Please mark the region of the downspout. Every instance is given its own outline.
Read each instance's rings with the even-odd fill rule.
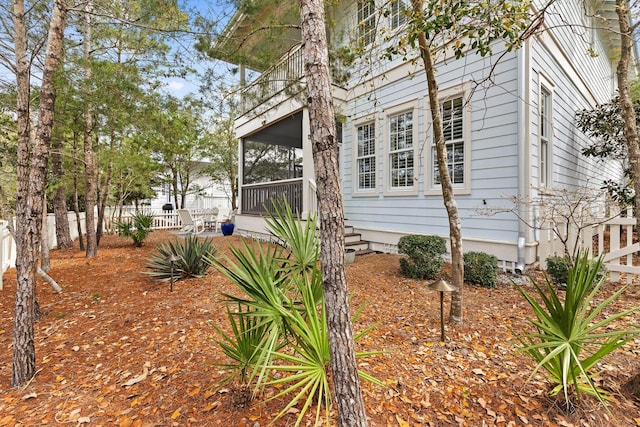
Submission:
[[[528,189],[529,185],[530,165],[530,92],[529,88],[530,78],[530,43],[527,39],[518,53],[518,123],[519,123],[517,139],[518,149],[518,196],[524,198],[525,202],[518,205],[518,217],[527,220],[529,217],[529,194]],[[516,274],[523,274],[525,270],[526,260],[525,253],[526,245],[527,229],[524,221],[518,220],[518,227],[517,252],[517,261],[515,271]]]

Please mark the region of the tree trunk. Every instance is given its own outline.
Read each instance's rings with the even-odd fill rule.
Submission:
[[[461,323],[463,319],[463,299],[464,267],[461,226],[461,222],[448,169],[448,165],[442,120],[440,108],[438,89],[432,53],[425,33],[421,32],[418,37],[420,53],[424,66],[428,87],[429,99],[438,167],[444,204],[447,212],[449,224],[451,253],[451,264],[452,268],[451,277],[452,284],[459,289],[452,293],[449,321],[455,323]],[[412,0],[412,6],[415,14],[420,14],[424,8],[423,0]]]
[[[91,3],[89,0],[85,5],[84,15],[83,36],[83,47],[85,64],[84,69],[84,109],[83,113],[84,131],[84,152],[85,174],[85,212],[86,234],[86,257],[91,258],[97,256],[97,242],[95,218],[96,194],[96,177],[95,156],[93,148],[93,137],[92,104],[90,100],[91,92],[90,88],[91,82],[91,70],[90,66],[91,52],[90,48],[91,44]]]
[[[80,216],[79,201],[78,180],[79,170],[77,158],[78,154],[77,139],[77,135],[74,131],[73,142],[73,164],[74,168],[73,179],[73,207],[76,219],[77,228],[78,234],[79,248],[81,251],[85,251],[84,239],[82,229],[82,224]]]
[[[17,283],[13,343],[12,377],[11,383],[14,387],[26,384],[35,374],[35,353],[34,334],[35,310],[35,278],[41,233],[45,184],[54,114],[55,96],[54,74],[59,70],[66,13],[67,13],[65,0],[55,0],[48,35],[48,41],[42,77],[37,131],[31,153],[29,153],[29,115],[29,73],[26,55],[26,32],[23,0],[14,0],[14,19],[18,98],[17,102],[19,147],[17,174],[18,178],[17,205],[16,249],[17,258],[16,265]],[[27,117],[19,117],[26,113]]]
[[[67,248],[71,248],[73,244],[70,233],[67,204],[66,203],[66,190],[63,182],[64,172],[64,168],[62,155],[63,145],[61,139],[57,138],[52,141],[52,174],[56,183],[56,187],[53,201],[53,205],[55,220],[56,232],[57,248],[62,249]]]
[[[98,209],[97,232],[97,238],[98,246],[103,233],[103,227],[106,208],[108,200],[109,194],[109,190],[111,185],[113,174],[113,161],[109,157],[106,174],[105,180],[102,186],[101,195],[98,199]],[[115,136],[113,132],[110,139],[110,150],[112,150]]]
[[[50,244],[48,236],[49,232],[48,221],[47,205],[46,192],[43,199],[43,214],[41,231],[40,254],[40,262],[41,268],[44,272],[48,272],[51,270],[50,249]]]
[[[300,0],[304,60],[311,139],[316,175],[319,206],[321,247],[320,260],[322,271],[333,380],[333,389],[338,411],[338,424],[343,427],[366,426],[367,422],[357,369],[344,263],[344,216],[338,162],[338,141],[336,134],[334,109],[332,99],[323,0]]]
[[[634,45],[634,36],[635,26],[630,26],[630,11],[628,8],[628,2],[624,0],[616,0],[616,9],[620,32],[620,56],[618,62],[616,71],[621,108],[621,112],[624,122],[624,134],[627,145],[629,158],[629,162],[633,179],[636,207],[635,211],[636,225],[636,236],[640,240],[640,199],[640,138],[639,138],[635,112],[631,96],[629,79],[628,77],[630,61]]]

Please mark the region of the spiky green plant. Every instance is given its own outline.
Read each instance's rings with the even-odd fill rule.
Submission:
[[[132,239],[134,246],[141,247],[144,241],[152,231],[153,217],[152,215],[145,214],[141,212],[136,212],[130,219],[118,221],[115,222],[116,229],[121,236]]]
[[[211,264],[209,258],[214,256],[217,250],[213,244],[213,240],[208,238],[200,241],[196,236],[187,235],[184,239],[172,241],[157,246],[156,251],[147,262],[145,273],[160,281],[169,281],[171,278],[171,264],[168,260],[171,255],[179,256],[179,260],[174,262],[173,268],[174,280],[192,277],[202,277],[207,271]]]
[[[224,380],[240,376],[241,380],[254,383],[254,392],[258,391],[269,385],[285,385],[284,389],[272,398],[292,396],[287,405],[275,418],[278,419],[298,403],[302,404],[295,426],[299,425],[310,408],[316,404],[316,424],[320,422],[323,406],[328,417],[331,401],[328,376],[330,357],[325,315],[321,273],[318,264],[319,251],[314,218],[303,225],[285,204],[273,209],[268,221],[269,227],[278,244],[264,246],[243,242],[241,248],[229,247],[233,259],[226,257],[211,259],[215,266],[243,291],[244,296],[225,295],[235,305],[242,306],[243,314],[235,313],[230,314],[236,319],[230,319],[233,335],[222,335],[227,354],[234,362],[226,365],[233,370]],[[277,379],[268,374],[276,370],[284,374]],[[381,384],[371,376],[361,373],[361,377]],[[365,356],[378,353],[358,353],[357,356]],[[237,322],[244,317],[244,323]]]
[[[594,299],[605,278],[596,279],[602,266],[602,258],[592,262],[586,252],[578,254],[573,266],[569,269],[565,299],[561,300],[553,284],[546,277],[546,286],[542,287],[533,282],[537,297],[529,295],[519,284],[515,286],[532,308],[536,317],[530,320],[538,332],[527,334],[519,338],[522,345],[521,351],[536,361],[537,365],[530,378],[541,369],[546,370],[548,379],[556,385],[551,391],[551,395],[557,395],[561,390],[564,394],[566,405],[570,407],[570,397],[574,392],[578,400],[582,392],[593,396],[605,406],[606,393],[594,383],[592,370],[600,360],[622,346],[635,336],[640,333],[640,328],[635,325],[632,329],[601,331],[613,322],[636,311],[640,310],[638,306],[618,313],[602,315],[603,311],[626,290],[624,286],[596,306]]]

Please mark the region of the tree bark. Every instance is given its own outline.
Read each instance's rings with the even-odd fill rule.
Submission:
[[[82,224],[80,216],[79,200],[78,181],[79,170],[77,158],[78,154],[78,136],[74,131],[73,140],[73,164],[74,168],[73,177],[73,207],[75,215],[78,234],[79,248],[81,251],[85,251],[84,239],[82,229]]]
[[[84,130],[84,152],[85,174],[85,212],[86,234],[86,257],[91,258],[97,256],[97,240],[95,219],[96,193],[96,178],[95,155],[93,148],[93,137],[92,104],[90,100],[91,92],[90,88],[92,75],[90,66],[91,52],[91,17],[90,13],[91,9],[91,3],[89,0],[85,6],[84,14],[83,35],[83,47],[85,64],[84,69],[84,102],[85,102],[83,114]]]
[[[48,41],[42,78],[38,119],[38,126],[31,153],[29,149],[29,71],[26,59],[26,32],[23,0],[14,0],[14,19],[18,97],[17,103],[19,139],[18,159],[17,222],[16,233],[17,259],[16,263],[17,285],[14,324],[12,374],[11,385],[16,386],[25,385],[35,374],[35,352],[34,337],[35,307],[35,278],[41,234],[45,184],[54,115],[55,95],[54,75],[60,67],[65,20],[67,12],[65,0],[55,0],[49,26]]]
[[[52,166],[52,174],[56,182],[56,187],[53,202],[53,206],[55,219],[57,247],[59,249],[69,248],[73,247],[73,240],[71,239],[68,215],[68,211],[66,201],[66,190],[63,182],[64,172],[64,168],[62,156],[63,145],[61,139],[57,138],[52,141],[52,150],[51,154]]]
[[[427,82],[437,161],[444,204],[447,212],[449,224],[451,255],[451,264],[452,268],[451,277],[452,284],[459,289],[452,293],[449,321],[453,323],[463,323],[463,299],[464,269],[461,222],[453,190],[452,182],[449,174],[445,140],[439,100],[438,88],[432,52],[425,33],[421,32],[418,37],[421,58],[423,61]],[[420,15],[424,8],[423,0],[412,0],[412,7],[415,14]]]
[[[336,136],[335,118],[332,100],[323,0],[300,0],[300,6],[305,74],[307,85],[307,97],[310,125],[310,133],[316,176],[319,207],[321,247],[320,260],[322,271],[333,382],[333,389],[338,411],[338,425],[345,427],[366,426],[367,422],[357,369],[344,262],[344,216],[338,162],[338,140]]]
[[[616,10],[620,32],[620,56],[618,62],[616,71],[621,109],[621,113],[624,123],[624,134],[628,150],[629,162],[633,179],[636,207],[635,211],[636,225],[636,237],[640,239],[640,188],[640,139],[638,133],[635,110],[633,106],[628,75],[631,56],[634,45],[634,36],[635,26],[630,26],[630,11],[628,7],[628,2],[624,0],[616,0]]]

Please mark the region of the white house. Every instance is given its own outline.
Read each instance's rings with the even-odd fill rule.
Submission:
[[[465,251],[479,250],[493,254],[513,267],[520,260],[529,265],[537,261],[537,234],[510,212],[486,217],[477,213],[480,208],[508,206],[507,196],[537,197],[555,189],[591,185],[597,189],[605,178],[620,177],[620,164],[590,161],[579,153],[589,140],[575,127],[575,112],[612,99],[615,92],[615,37],[604,27],[615,24],[614,2],[593,0],[585,7],[582,0],[564,0],[553,4],[547,11],[544,30],[529,39],[518,52],[504,53],[497,44],[493,55],[484,57],[471,53],[460,59],[445,57],[436,64],[451,172],[461,218]],[[367,47],[367,52],[341,71],[333,90],[342,140],[340,152],[345,218],[372,250],[393,250],[400,236],[408,234],[435,234],[448,238],[448,222],[437,178],[426,82],[420,62],[381,59],[382,34],[402,31],[404,0],[385,2],[394,6],[386,17],[368,1],[334,1],[328,10],[331,50],[360,39]],[[313,162],[309,137],[309,119],[302,92],[304,85],[299,30],[290,25],[274,40],[255,30],[270,23],[299,24],[295,2],[273,1],[248,16],[238,11],[215,46],[222,59],[231,51],[242,53],[241,66],[263,73],[244,89],[241,115],[236,119],[236,130],[240,143],[240,207],[235,227],[247,233],[264,233],[263,204],[275,196],[286,194],[291,205],[304,214],[316,208]],[[258,54],[268,47],[281,55],[276,64],[265,64]],[[524,205],[520,214],[531,219],[534,212]]]

